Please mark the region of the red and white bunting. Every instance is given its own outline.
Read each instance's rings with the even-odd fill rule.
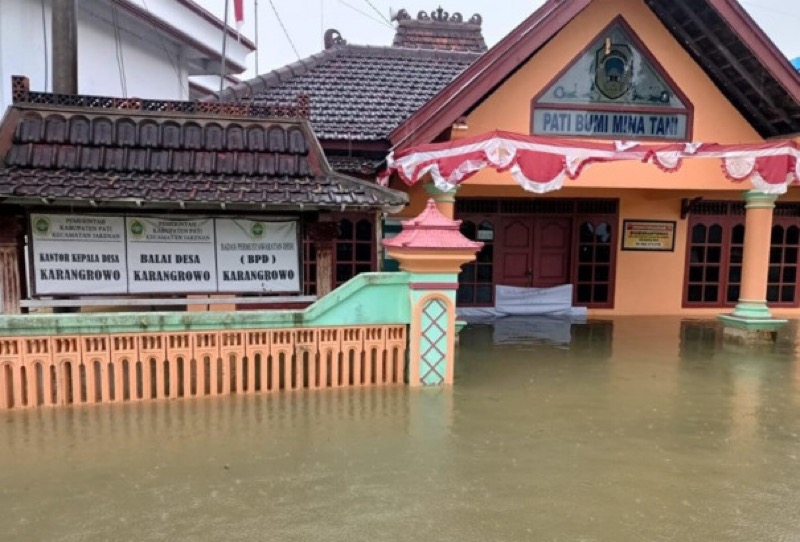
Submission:
[[[377,181],[386,186],[391,175],[396,172],[407,185],[416,184],[428,174],[439,189],[448,191],[485,168],[492,168],[499,172],[509,171],[514,180],[527,191],[542,193],[560,189],[566,179],[576,179],[583,169],[592,163],[631,160],[651,163],[668,173],[678,171],[685,159],[712,158],[721,160],[723,172],[731,181],[740,182],[749,179],[756,189],[766,193],[784,194],[791,183],[800,183],[800,147],[796,142],[788,140],[757,144],[722,145],[718,144],[688,143],[652,145],[620,140],[613,143],[598,143],[528,136],[507,132],[495,131],[483,135],[450,142],[423,145],[394,152],[387,157],[387,169]]]

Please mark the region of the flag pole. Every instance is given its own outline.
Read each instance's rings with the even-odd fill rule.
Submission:
[[[223,36],[221,56],[221,72],[220,79],[219,100],[222,101],[222,94],[224,86],[226,67],[226,52],[228,28],[229,6],[229,0],[225,0],[224,26],[223,31]]]

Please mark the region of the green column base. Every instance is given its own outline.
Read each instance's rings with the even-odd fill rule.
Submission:
[[[746,345],[753,345],[774,343],[777,337],[777,332],[788,320],[773,318],[766,304],[752,303],[739,303],[732,314],[718,315],[719,320],[723,323],[723,338],[728,341]]]
[[[752,301],[740,301],[736,306],[732,314],[735,317],[747,320],[772,320],[772,314],[767,306],[766,302]]]

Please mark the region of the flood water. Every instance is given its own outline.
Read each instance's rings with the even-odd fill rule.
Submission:
[[[795,322],[781,331],[777,344],[751,351],[723,344],[717,323],[666,318],[618,318],[581,324],[519,319],[469,326],[461,333],[455,387],[443,390],[392,387],[9,412],[0,413],[0,540],[51,541],[121,540],[432,541],[800,541],[800,369]]]

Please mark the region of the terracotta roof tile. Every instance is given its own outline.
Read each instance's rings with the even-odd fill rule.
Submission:
[[[298,93],[310,96],[310,121],[318,138],[326,140],[385,140],[390,132],[431,98],[479,57],[480,53],[470,52],[347,45],[338,45],[277,71],[265,74],[224,91],[223,99],[253,104],[290,102]]]
[[[227,202],[258,206],[265,204],[288,206],[307,205],[311,208],[340,208],[342,204],[373,208],[402,205],[408,200],[404,194],[379,187],[372,183],[339,175],[328,169],[317,142],[307,125],[282,119],[259,119],[171,116],[167,120],[160,114],[114,112],[67,108],[14,105],[7,116],[0,132],[13,133],[9,148],[0,150],[0,198],[94,199],[99,201],[138,200],[152,203],[183,202]]]

